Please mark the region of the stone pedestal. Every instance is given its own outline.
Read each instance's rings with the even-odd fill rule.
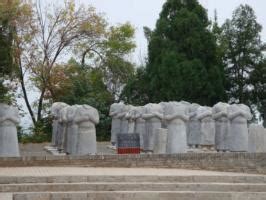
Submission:
[[[154,151],[152,151],[156,154],[166,154],[167,146],[167,137],[168,131],[167,129],[159,128],[160,129],[156,129],[155,134],[155,138],[154,149],[153,147]]]
[[[252,116],[249,107],[243,104],[233,104],[228,107],[228,117],[230,121],[229,136],[229,142],[230,140],[229,146],[229,150],[233,152],[247,152],[248,150],[248,133],[247,120],[251,120]]]
[[[212,109],[213,116],[212,116],[215,121],[215,147],[217,151],[228,151],[229,149],[229,128],[230,122],[228,118],[228,108],[229,104],[220,102],[216,104],[215,104]]]
[[[249,152],[252,153],[265,153],[266,151],[266,129],[261,125],[255,124],[251,124],[249,127],[249,140],[248,138],[249,144]]]
[[[145,106],[145,114],[142,115],[142,117],[145,121],[145,125],[146,131],[144,135],[143,141],[143,145],[144,151],[153,151],[154,144],[155,134],[156,129],[161,128],[161,123],[163,116],[163,110],[160,104],[148,104],[146,105]]]
[[[16,126],[18,125],[19,121],[19,113],[18,109],[11,106],[5,105],[7,104],[0,103],[0,157],[18,157],[20,156],[18,142],[17,134],[17,130]]]
[[[204,147],[209,149],[214,148],[215,142],[215,124],[213,119],[212,118],[212,108],[204,106],[200,106],[197,110],[197,117],[200,122],[200,132],[201,138],[200,145],[203,149]]]

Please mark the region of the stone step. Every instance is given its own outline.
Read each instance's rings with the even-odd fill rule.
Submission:
[[[133,183],[123,182],[119,183],[115,182],[97,182],[93,183],[49,183],[27,184],[4,184],[0,185],[0,192],[8,193],[19,192],[48,192],[81,191],[196,191],[201,191],[224,192],[266,192],[266,184],[234,183],[161,183],[147,182]]]
[[[144,200],[266,200],[266,192],[260,193],[238,192],[205,192],[183,191],[149,191],[133,191],[135,192],[117,191],[107,192],[101,191],[97,192],[89,191],[87,192],[57,192],[51,193],[47,192],[41,193],[15,193],[13,196],[13,200],[60,200],[58,199],[76,200],[125,200],[123,199],[130,200],[137,200],[135,199]]]
[[[236,176],[225,176],[208,175],[200,176],[202,175],[181,176],[183,175],[177,176],[176,175],[170,176],[162,176],[160,175],[156,176],[152,175],[134,176],[130,176],[124,175],[126,176],[117,175],[109,176],[111,175],[79,176],[71,176],[66,176],[0,176],[0,185],[3,184],[38,183],[68,183],[91,182],[166,182],[170,182],[205,183],[211,182],[214,183],[216,182],[221,183],[266,183],[266,176],[261,175],[261,176],[246,175]]]

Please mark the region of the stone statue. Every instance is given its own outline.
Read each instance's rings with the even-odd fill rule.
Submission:
[[[58,138],[58,133],[60,130],[59,124],[60,110],[65,107],[68,106],[66,103],[60,102],[56,102],[52,104],[51,110],[51,114],[53,118],[52,131],[52,138],[51,145],[53,146],[57,146],[58,142],[57,140]]]
[[[229,127],[228,110],[229,104],[220,102],[216,104],[215,104],[212,109],[213,116],[212,116],[215,121],[215,147],[217,151],[229,151]]]
[[[121,119],[119,118],[118,117],[119,114],[122,113],[125,106],[124,103],[115,103],[111,105],[109,114],[112,118],[111,133],[111,143],[114,147],[116,145],[117,141],[117,134],[119,134],[121,129]]]
[[[74,155],[79,155],[96,154],[97,152],[96,134],[96,130],[95,125],[99,123],[99,116],[98,111],[94,108],[88,105],[81,105],[76,107],[75,111],[75,115],[73,121],[77,126],[77,140],[76,145],[73,152]]]
[[[190,105],[189,110],[189,122],[187,140],[188,140],[188,144],[190,148],[197,148],[200,144],[201,139],[200,128],[200,122],[198,118],[197,117],[197,109],[201,106],[198,104],[194,103]]]
[[[243,104],[233,104],[228,107],[228,117],[230,121],[229,136],[229,142],[230,140],[229,146],[229,150],[235,152],[244,152],[248,151],[248,132],[247,121],[252,119],[252,116],[249,107]]]
[[[152,152],[154,147],[154,139],[155,133],[157,128],[161,128],[161,122],[163,118],[163,110],[162,105],[149,103],[150,104],[148,104],[144,106],[145,110],[145,112],[146,113],[142,114],[142,117],[145,121],[145,125],[146,129],[143,140],[143,145],[144,151],[147,151]]]
[[[210,107],[204,106],[200,106],[197,110],[197,118],[200,122],[200,134],[201,138],[200,143],[201,148],[205,148],[210,149],[214,148],[215,142],[215,123],[213,119],[212,118],[212,108]]]
[[[58,125],[57,130],[58,128],[57,136],[57,140],[56,138],[57,143],[57,147],[59,152],[64,152],[66,151],[67,141],[67,136],[68,122],[67,113],[70,108],[71,110],[71,106],[66,106],[62,108],[59,113],[60,116],[59,117]]]
[[[7,105],[3,103],[0,103],[0,157],[18,157],[20,156],[19,149],[16,126],[17,126],[20,120],[19,119],[19,112],[17,108]]]
[[[261,125],[255,124],[251,124],[249,127],[249,139],[248,137],[249,151],[251,153],[265,153],[266,151],[266,129]]]
[[[170,154],[179,153],[183,153],[187,152],[187,124],[186,124],[189,119],[188,112],[188,104],[185,104],[181,102],[169,102],[163,104],[164,112],[164,118],[166,121],[168,132],[167,153],[172,153]]]
[[[132,107],[131,105],[125,105],[123,108],[122,112],[118,114],[117,118],[118,116],[118,120],[119,119],[121,120],[121,124],[120,133],[123,134],[127,134],[128,132],[128,119],[126,117],[127,113],[129,112]]]
[[[128,122],[128,128],[127,133],[131,134],[134,133],[135,127],[135,117],[136,107],[132,106],[130,106],[130,108],[128,112],[126,113],[125,117]]]

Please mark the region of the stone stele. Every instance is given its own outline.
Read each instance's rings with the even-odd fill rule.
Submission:
[[[17,108],[1,103],[0,104],[0,156],[3,157],[20,157],[19,148],[17,134],[17,130],[16,126],[18,125],[19,121],[19,112]]]
[[[228,117],[230,121],[229,136],[229,150],[233,152],[247,152],[248,150],[248,130],[247,121],[252,119],[252,116],[249,107],[243,104],[233,104],[228,107]]]
[[[145,108],[145,114],[142,114],[142,117],[145,121],[145,125],[146,131],[144,135],[143,142],[143,147],[144,151],[153,151],[154,145],[155,135],[156,129],[161,128],[162,121],[163,115],[163,109],[161,105],[157,104],[149,103],[144,106]]]
[[[230,122],[228,118],[228,110],[229,104],[220,102],[216,104],[215,104],[212,109],[212,116],[215,121],[215,147],[217,151],[229,151],[229,128]]]
[[[52,131],[52,138],[51,145],[53,146],[55,146],[59,143],[57,142],[58,136],[58,132],[60,131],[59,124],[60,110],[65,107],[68,106],[66,103],[60,102],[56,102],[52,104],[51,110],[51,114],[53,118]]]
[[[181,102],[167,102],[169,103],[164,103],[163,110],[164,108],[164,118],[166,121],[168,132],[167,153],[173,154],[176,153],[183,153],[187,152],[187,121],[189,120],[188,111],[188,103],[187,105]]]
[[[119,114],[122,113],[125,106],[124,103],[120,102],[121,103],[115,103],[111,105],[109,113],[109,117],[110,115],[112,119],[111,130],[111,142],[113,146],[115,146],[117,142],[117,134],[121,133],[120,132],[121,126],[121,119],[119,118],[118,117]]]

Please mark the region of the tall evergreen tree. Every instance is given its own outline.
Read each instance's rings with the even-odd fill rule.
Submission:
[[[240,5],[233,13],[232,19],[226,21],[222,28],[223,29],[222,36],[222,42],[225,47],[224,62],[226,66],[226,75],[230,86],[228,91],[229,99],[231,103],[244,103],[250,105],[255,103],[253,95],[254,85],[257,85],[255,77],[251,82],[251,75],[255,68],[262,69],[257,65],[261,65],[261,62],[263,62],[263,56],[262,51],[264,46],[262,42],[260,37],[260,33],[263,27],[257,22],[255,13],[251,7],[247,5]]]
[[[157,102],[161,101],[178,100],[185,100],[199,103],[207,105],[211,105],[217,102],[225,99],[225,93],[223,79],[223,70],[216,52],[217,48],[214,36],[209,29],[210,24],[208,19],[206,10],[199,4],[197,0],[168,0],[164,5],[157,22],[155,30],[151,33],[148,48],[148,55],[147,74],[149,78],[149,84],[151,101]]]

